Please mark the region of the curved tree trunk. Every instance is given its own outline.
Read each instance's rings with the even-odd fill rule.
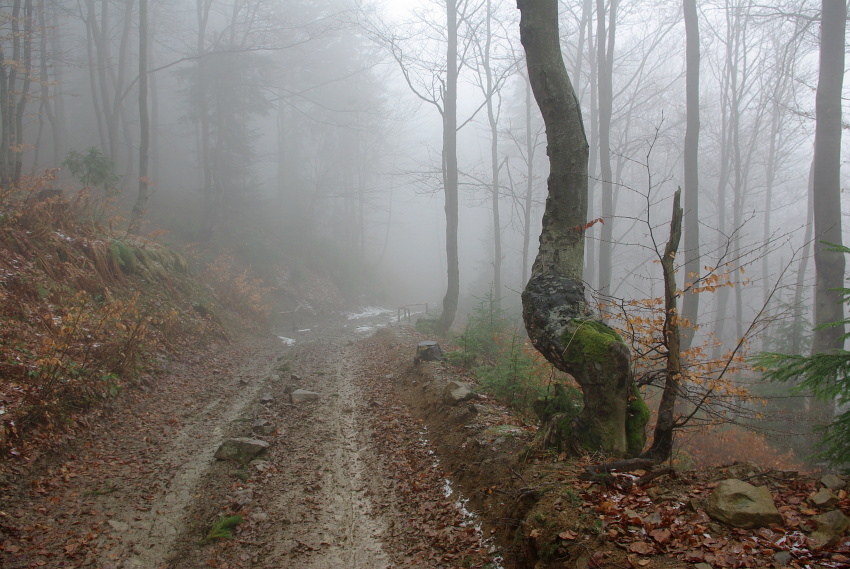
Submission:
[[[587,170],[588,148],[579,104],[567,75],[559,45],[558,0],[517,0],[521,13],[520,34],[526,55],[531,85],[546,126],[550,168],[548,191],[538,254],[532,269],[532,276],[522,295],[525,326],[534,345],[556,367],[573,375],[583,390],[585,406],[571,428],[571,438],[585,449],[607,451],[618,455],[627,453],[626,424],[632,380],[629,350],[616,333],[593,317],[585,299],[582,277],[585,226],[587,211]]]

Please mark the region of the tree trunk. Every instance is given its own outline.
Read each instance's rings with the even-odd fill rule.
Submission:
[[[611,161],[610,136],[613,107],[613,56],[615,41],[617,6],[617,0],[611,0],[608,10],[609,25],[606,31],[606,13],[604,0],[597,0],[597,40],[599,119],[599,151],[601,190],[601,216],[604,220],[601,230],[598,265],[599,277],[599,291],[603,296],[611,294],[613,239],[613,217],[614,213],[613,188],[613,179]]]
[[[808,266],[812,251],[813,219],[813,166],[810,170],[808,183],[806,224],[803,239],[803,247],[797,271],[794,293],[793,310],[792,340],[790,354],[797,355],[803,355],[803,316],[804,312],[803,303],[805,291],[805,281],[808,274]],[[804,330],[807,335],[809,330]]]
[[[501,272],[502,252],[499,195],[500,186],[499,182],[498,143],[498,124],[493,100],[496,92],[490,58],[490,53],[492,41],[492,11],[491,0],[487,0],[486,7],[486,42],[483,54],[486,79],[486,96],[488,123],[490,128],[491,178],[491,208],[492,212],[494,256],[493,263],[493,286],[494,290],[493,303],[496,312],[501,312],[501,299],[502,295]]]
[[[814,322],[816,326],[843,321],[842,294],[839,289],[844,286],[845,257],[843,253],[830,251],[823,243],[842,244],[840,167],[841,163],[841,99],[844,70],[845,44],[846,0],[822,0],[821,38],[819,76],[816,99],[816,121],[813,182],[813,205],[815,230],[814,259],[816,278],[814,312]],[[812,354],[827,352],[843,347],[844,325],[814,331]]]
[[[150,134],[149,129],[148,92],[148,71],[147,67],[148,53],[147,37],[148,33],[148,18],[147,14],[148,0],[139,0],[139,107],[140,129],[138,192],[136,202],[133,209],[130,226],[130,232],[138,233],[142,215],[146,211],[149,196],[148,163],[148,158]]]
[[[658,411],[652,446],[643,456],[662,462],[672,456],[673,444],[673,437],[676,424],[674,413],[677,399],[681,375],[681,338],[678,320],[675,261],[682,233],[683,210],[680,205],[680,189],[675,193],[671,222],[670,235],[661,262],[664,277],[665,315],[663,337],[667,353],[666,358],[665,383]]]
[[[587,170],[588,148],[579,104],[567,75],[559,44],[558,0],[518,0],[517,5],[521,12],[520,35],[525,51],[532,88],[546,125],[550,171],[546,204],[538,254],[532,269],[532,276],[522,295],[524,321],[532,343],[556,367],[573,375],[583,390],[585,407],[571,428],[571,437],[583,448],[621,454],[627,453],[626,424],[628,398],[633,383],[629,350],[616,333],[593,317],[585,300],[582,276],[585,226],[587,211]]]
[[[817,327],[827,324],[841,322],[844,318],[842,289],[844,285],[845,259],[844,253],[830,250],[829,244],[842,245],[840,168],[841,164],[842,95],[845,55],[846,0],[822,0],[819,76],[816,98],[816,124],[813,166],[813,204],[815,239],[814,248],[815,281],[814,304],[814,333],[811,354],[826,353],[843,349],[845,328],[844,324],[822,328]],[[834,403],[812,401],[810,412],[816,424],[824,425],[833,421]]]
[[[532,127],[531,123],[532,117],[531,89],[530,80],[526,73],[525,104],[526,134],[525,140],[526,152],[526,192],[524,198],[523,239],[522,262],[522,274],[521,278],[523,286],[529,277],[529,256],[531,229],[531,211],[533,204],[533,183],[535,146],[532,141]]]
[[[447,290],[443,300],[442,312],[434,330],[439,334],[445,334],[450,328],[456,316],[459,294],[458,222],[458,174],[457,151],[457,99],[458,55],[457,51],[458,33],[457,9],[456,0],[446,0],[447,16],[447,36],[446,83],[444,95],[443,124],[443,160],[446,227],[447,277]]]
[[[684,147],[684,196],[685,208],[684,229],[685,283],[691,282],[701,273],[699,243],[698,157],[700,120],[699,113],[699,89],[700,67],[699,34],[696,0],[683,0],[686,35],[686,129]],[[696,330],[692,327],[698,325],[699,293],[685,292],[683,300],[682,315],[692,326],[686,326],[682,332],[682,351],[687,351],[690,347]]]
[[[22,68],[23,74],[22,86],[17,94],[18,98],[15,111],[15,142],[16,150],[14,158],[13,182],[17,185],[20,181],[23,165],[23,153],[24,135],[23,120],[27,103],[30,98],[29,92],[31,83],[32,71],[32,41],[34,32],[33,19],[33,9],[32,0],[26,0],[24,5],[23,32],[23,64]]]

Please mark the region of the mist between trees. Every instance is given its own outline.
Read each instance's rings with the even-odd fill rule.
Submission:
[[[0,180],[6,188],[59,167],[53,187],[76,192],[82,185],[123,209],[129,231],[142,234],[165,228],[170,242],[232,252],[273,286],[318,267],[356,300],[371,295],[388,304],[428,302],[445,306],[436,328],[445,333],[491,290],[494,309],[514,316],[537,249],[548,171],[544,125],[530,89],[514,2],[490,0],[355,1],[203,0],[17,0],[2,3],[0,21]],[[820,48],[822,3],[812,1],[692,0],[580,0],[559,3],[560,46],[582,113],[589,152],[588,193],[583,280],[609,320],[634,318],[664,297],[665,283],[660,263],[675,190],[683,188],[684,230],[674,265],[684,326],[681,348],[697,347],[716,360],[735,348],[800,353],[842,347],[840,328],[813,335],[814,324],[842,320],[840,296],[827,291],[843,286],[844,256],[824,250],[819,242],[843,243],[841,190],[847,183],[848,150],[841,148],[841,105],[847,106],[843,42]],[[844,28],[846,3],[825,1],[822,9],[835,12],[823,22]],[[823,145],[815,152],[816,130]]]

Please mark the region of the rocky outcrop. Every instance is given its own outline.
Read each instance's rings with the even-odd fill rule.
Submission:
[[[728,479],[720,482],[706,501],[705,509],[709,516],[730,526],[749,529],[762,527],[766,527],[772,524],[783,525],[783,519],[776,507],[769,490],[765,487],[757,487],[737,479]]]

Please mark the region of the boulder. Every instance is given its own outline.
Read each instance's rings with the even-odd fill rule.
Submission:
[[[414,363],[417,364],[423,361],[438,361],[442,360],[443,356],[441,348],[437,342],[433,341],[422,341],[417,346],[416,354],[414,357]]]
[[[720,482],[706,500],[705,509],[709,516],[730,526],[749,529],[762,527],[766,527],[772,524],[783,525],[783,519],[775,506],[772,496],[766,487],[756,487],[746,482],[736,479],[728,479]]]
[[[267,442],[257,439],[242,437],[226,439],[220,446],[215,454],[215,458],[222,460],[231,460],[246,463],[270,446]]]
[[[319,399],[319,394],[317,393],[301,389],[295,389],[290,393],[291,403],[296,404],[310,401],[314,401]]]
[[[815,516],[811,519],[815,525],[814,532],[809,536],[814,540],[816,540],[820,548],[833,546],[839,541],[850,524],[850,520],[840,510],[835,510]]]
[[[476,396],[468,385],[457,381],[450,381],[445,386],[443,392],[443,398],[445,402],[451,405],[455,405],[472,399]]]

